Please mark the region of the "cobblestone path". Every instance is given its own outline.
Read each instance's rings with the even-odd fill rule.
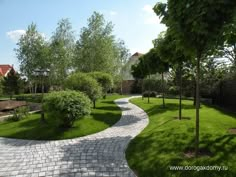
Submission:
[[[98,133],[78,138],[65,140],[49,141],[24,140],[5,138],[0,138],[0,177],[10,176],[11,177],[25,177],[44,176],[48,177],[53,176],[78,177],[76,176],[89,177],[100,177],[107,176],[111,177],[115,176],[120,177],[128,177],[135,176],[128,166],[125,157],[125,150],[130,140],[140,133],[148,124],[148,118],[146,114],[143,110],[128,102],[129,98],[124,98],[115,100],[116,104],[122,109],[122,116],[120,120],[111,127]]]

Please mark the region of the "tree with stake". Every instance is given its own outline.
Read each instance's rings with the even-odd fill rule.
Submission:
[[[178,47],[183,48],[184,51],[192,53],[196,58],[196,127],[195,150],[195,155],[198,156],[199,148],[199,112],[200,100],[199,87],[200,63],[205,53],[217,45],[218,41],[222,38],[223,34],[223,28],[225,24],[231,23],[236,9],[236,1],[224,0],[218,0],[214,1],[204,0],[201,1],[195,0],[190,1],[186,0],[179,1],[177,0],[168,0],[168,4],[158,3],[154,8],[155,12],[162,17],[162,23],[166,24],[169,29],[171,34],[178,40]]]
[[[150,75],[153,74],[160,73],[162,77],[162,93],[163,103],[163,107],[165,107],[165,97],[164,78],[164,72],[166,72],[169,70],[169,66],[168,62],[164,61],[161,60],[159,55],[156,49],[154,48],[140,58],[140,62],[135,66],[132,69],[132,75],[133,73],[134,77],[138,77],[143,78],[148,76],[149,80],[150,79]],[[148,103],[149,101],[149,96],[148,98]],[[149,91],[150,93],[150,88]]]
[[[151,74],[155,74],[157,73],[161,74],[162,88],[162,95],[163,109],[165,106],[165,86],[164,73],[169,71],[169,65],[168,61],[165,61],[161,60],[160,55],[156,49],[154,48],[153,48],[146,54],[147,66],[149,66],[149,67]]]
[[[186,56],[186,55],[183,50],[179,49],[177,46],[176,38],[175,40],[168,32],[168,29],[166,32],[161,34],[157,39],[153,41],[154,45],[160,56],[161,60],[169,62],[171,65],[172,69],[177,69],[179,84],[179,120],[181,120],[182,116],[182,79],[183,67],[184,63],[191,59],[191,56]]]

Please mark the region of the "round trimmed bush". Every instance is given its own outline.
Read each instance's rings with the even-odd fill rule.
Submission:
[[[102,87],[103,97],[106,98],[106,95],[109,90],[111,90],[111,89],[113,86],[113,79],[111,75],[107,73],[99,72],[91,72],[89,73],[88,74],[88,75],[94,78],[100,85]]]
[[[43,99],[43,108],[44,112],[48,114],[48,115],[57,119],[58,119],[60,126],[67,127],[72,127],[74,121],[86,115],[90,114],[91,110],[91,103],[88,97],[84,94],[80,92],[72,91],[60,91],[56,92],[52,92],[46,95]]]
[[[74,73],[67,78],[65,82],[65,87],[69,89],[74,90],[80,91],[86,94],[93,102],[95,108],[95,101],[102,96],[102,88],[95,79],[88,75],[84,73]]]

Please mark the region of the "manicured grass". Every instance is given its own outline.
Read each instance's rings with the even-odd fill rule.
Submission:
[[[195,114],[195,110],[192,105],[192,101],[183,100],[183,116],[191,120],[185,119],[180,121],[174,117],[178,116],[178,99],[166,99],[166,109],[162,108],[162,100],[157,98],[152,98],[149,105],[146,100],[139,99],[133,99],[130,101],[142,108],[148,113],[150,122],[141,134],[131,141],[126,152],[126,157],[131,168],[137,173],[139,177],[236,177],[236,135],[229,134],[228,129],[232,128],[236,128],[236,115],[231,113],[227,113],[205,105],[202,105],[200,111],[200,146],[201,148],[211,152],[210,156],[202,156],[198,158],[187,158],[184,153],[186,150],[194,148]],[[221,165],[228,166],[228,171],[170,171],[169,166],[189,166],[191,165],[196,166]]]
[[[64,139],[79,137],[98,132],[103,130],[111,126],[119,120],[121,116],[121,112],[120,108],[116,106],[116,105],[113,101],[116,99],[123,97],[119,95],[111,95],[104,99],[98,100],[96,104],[96,109],[92,109],[92,112],[90,116],[87,116],[75,122],[73,127],[69,129],[63,129],[56,127],[55,120],[49,117],[46,117],[47,123],[45,124],[40,123],[40,114],[34,114],[29,116],[29,117],[17,122],[8,121],[0,123],[0,137],[7,137],[25,139],[47,140]]]

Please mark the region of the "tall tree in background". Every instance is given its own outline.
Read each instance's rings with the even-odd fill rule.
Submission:
[[[34,84],[36,90],[40,78],[36,76],[35,75],[35,69],[43,70],[47,68],[49,64],[48,61],[48,57],[47,48],[45,40],[42,35],[38,32],[36,24],[32,23],[33,24],[29,25],[26,31],[26,34],[22,36],[17,44],[17,48],[15,49],[17,58],[20,63],[20,69],[22,74],[27,77],[28,80],[33,87]]]
[[[58,23],[56,29],[51,38],[50,45],[50,77],[52,85],[55,86],[54,89],[59,89],[62,87],[63,83],[67,76],[69,72],[69,71],[72,67],[72,59],[74,55],[75,39],[74,30],[73,32],[72,26],[69,20],[70,19],[61,19]]]
[[[169,29],[171,33],[178,41],[178,47],[183,48],[187,52],[191,52],[196,58],[196,128],[195,151],[195,155],[198,156],[199,146],[199,116],[200,96],[199,89],[200,63],[205,53],[212,48],[216,46],[218,41],[222,40],[223,32],[223,26],[230,22],[231,24],[236,5],[236,1],[222,0],[211,1],[207,0],[197,1],[199,0],[191,0],[193,1],[184,0],[180,1],[176,0],[168,0],[168,4],[158,3],[154,8],[155,12],[160,16],[163,17],[162,21]]]
[[[87,72],[100,71],[109,73],[113,75],[113,76],[118,73],[122,64],[127,56],[127,50],[125,46],[123,41],[116,41],[114,35],[112,34],[113,30],[113,26],[111,22],[106,22],[103,15],[96,12],[95,11],[88,20],[88,26],[82,28],[79,40],[76,43],[75,56],[74,60],[75,66],[77,70],[83,72]]]

